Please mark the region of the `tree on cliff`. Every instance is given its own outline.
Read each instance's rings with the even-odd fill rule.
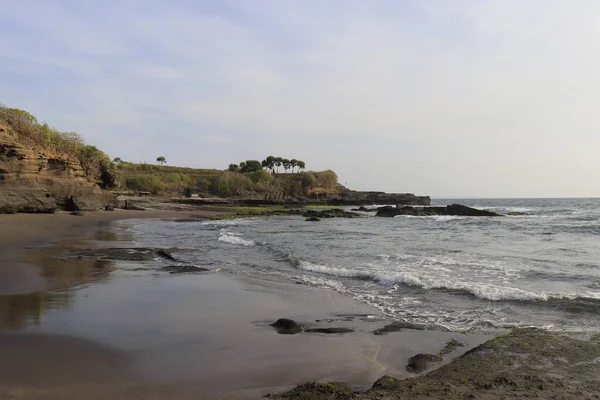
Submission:
[[[289,159],[283,159],[282,162],[283,167],[285,172],[287,173],[287,171],[291,168],[291,164]]]
[[[164,165],[166,162],[166,158],[164,156],[161,156],[157,157],[156,161],[162,165]]]
[[[233,172],[239,172],[240,170],[240,166],[237,164],[231,163],[233,164],[229,164],[228,171]]]
[[[278,173],[278,168],[283,165],[283,158],[281,157],[277,157],[274,159],[275,165],[277,167],[277,171]]]
[[[305,162],[300,160],[297,161],[297,165],[299,169],[300,170],[304,170],[305,168]]]
[[[246,160],[246,162],[240,163],[240,172],[244,173],[248,173],[257,171],[262,169],[262,165],[260,161],[256,160]]]
[[[118,164],[122,162],[122,159],[118,157],[116,157],[113,159],[113,163]]]

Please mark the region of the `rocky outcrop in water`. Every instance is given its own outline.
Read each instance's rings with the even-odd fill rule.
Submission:
[[[490,211],[477,209],[457,204],[454,204],[443,207],[413,207],[409,206],[399,207],[394,207],[388,206],[379,208],[376,214],[379,217],[393,217],[401,215],[418,216],[497,216],[501,216],[503,215]]]

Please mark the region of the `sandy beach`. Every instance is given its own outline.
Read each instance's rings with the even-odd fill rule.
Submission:
[[[197,275],[156,274],[151,264],[82,259],[66,259],[60,256],[67,250],[107,245],[121,247],[131,246],[130,237],[111,226],[111,221],[129,218],[163,218],[184,217],[182,212],[91,212],[81,217],[67,214],[41,215],[0,215],[1,232],[0,293],[0,397],[15,399],[136,398],[169,399],[200,398],[247,399],[285,390],[307,381],[345,381],[367,388],[382,375],[411,376],[405,369],[408,359],[418,353],[437,353],[453,338],[464,345],[444,357],[445,363],[490,337],[445,332],[409,330],[376,337],[372,332],[388,323],[378,310],[335,292],[302,285],[263,281],[213,271]],[[279,335],[269,324],[283,317],[292,319],[308,328],[344,327],[355,331],[347,334],[302,333],[294,335]]]

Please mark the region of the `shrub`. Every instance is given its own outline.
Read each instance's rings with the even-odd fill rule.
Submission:
[[[248,177],[255,183],[268,184],[273,181],[273,175],[268,172],[262,169],[260,169],[253,172],[248,173]]]
[[[164,188],[162,181],[156,176],[152,175],[133,175],[126,177],[125,182],[126,187],[131,190],[138,191],[143,191],[150,192],[154,194],[160,193]]]

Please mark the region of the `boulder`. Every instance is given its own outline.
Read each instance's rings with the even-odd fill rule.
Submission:
[[[15,213],[19,212],[28,213],[53,213],[57,210],[58,206],[55,198],[48,193],[43,191],[35,190],[15,189],[13,190],[0,188],[0,213]]]
[[[114,207],[112,204],[108,204],[110,205],[106,205],[105,209],[104,207],[105,211],[114,211],[115,208]]]
[[[443,358],[438,355],[428,354],[418,354],[408,360],[410,361],[405,369],[409,372],[416,373],[420,373],[430,368],[432,365],[443,361]]]
[[[91,195],[72,196],[68,199],[65,205],[65,210],[70,211],[95,211],[103,209],[106,205],[102,196],[90,194]]]
[[[290,319],[284,318],[280,318],[274,323],[270,325],[275,328],[279,334],[295,334],[299,333],[303,331],[303,327],[294,321]]]
[[[124,205],[124,209],[129,210],[144,211],[145,209],[141,207],[137,206],[130,201],[126,200],[125,199]]]

